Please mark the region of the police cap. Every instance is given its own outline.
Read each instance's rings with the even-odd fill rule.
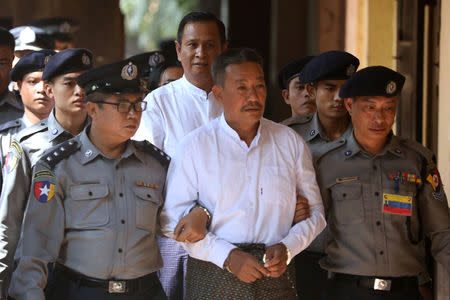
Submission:
[[[284,66],[280,71],[278,75],[278,82],[280,89],[288,89],[289,84],[291,80],[298,76],[307,63],[315,56],[306,56],[301,58],[293,60]]]
[[[76,80],[78,85],[84,89],[86,94],[88,95],[94,92],[101,92],[109,94],[121,94],[140,93],[141,89],[139,73],[138,67],[130,59],[117,62],[94,68],[78,76]]]
[[[350,98],[364,96],[378,96],[391,97],[398,96],[401,92],[405,81],[405,77],[399,73],[383,66],[372,66],[360,70],[357,72],[341,87],[339,95],[342,98]]]
[[[47,65],[46,65],[43,73],[42,80],[50,80],[57,76],[64,74],[86,70],[91,69],[93,65],[93,57],[92,53],[88,50],[83,48],[74,48],[72,49],[66,49],[61,51],[57,53],[49,60]]]
[[[43,30],[39,28],[32,26],[22,26],[11,29],[10,32],[14,37],[15,41],[15,51],[20,51],[29,50],[36,51],[44,49],[54,49],[54,42],[50,35],[49,35]]]
[[[43,49],[45,50],[35,51],[28,53],[21,58],[10,72],[10,76],[12,81],[21,81],[26,74],[33,72],[40,71],[44,70],[45,67],[51,57],[56,54],[56,52],[48,49]]]
[[[44,18],[32,23],[33,26],[40,28],[50,35],[51,35],[56,39],[62,41],[71,41],[73,33],[79,29],[79,22],[69,18],[59,17],[53,17],[51,18]]]
[[[139,72],[140,77],[143,78],[148,78],[149,74],[158,66],[162,64],[165,60],[165,55],[160,51],[151,51],[153,52],[148,52],[136,55],[129,58],[127,59],[137,65]]]
[[[301,83],[311,83],[323,80],[342,80],[350,78],[355,72],[359,65],[359,59],[347,52],[334,50],[332,51],[325,52],[313,58],[303,69],[299,76],[299,78]]]

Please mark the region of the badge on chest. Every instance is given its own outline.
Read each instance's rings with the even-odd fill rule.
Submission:
[[[382,209],[383,213],[387,213],[407,216],[411,216],[412,212],[413,196],[411,195],[403,195],[395,194],[383,193],[383,207]]]

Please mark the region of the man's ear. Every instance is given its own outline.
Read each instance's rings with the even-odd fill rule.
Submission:
[[[215,98],[223,107],[223,101],[222,94],[223,90],[222,86],[218,85],[214,85],[212,88],[212,91]]]
[[[289,96],[289,91],[287,89],[283,89],[281,93],[284,100],[287,105],[290,105]]]
[[[227,40],[222,46],[222,52],[226,51],[228,48],[229,43]]]
[[[44,90],[47,96],[52,99],[54,100],[53,87],[53,85],[47,82],[44,82]]]
[[[316,99],[316,89],[314,85],[310,83],[306,84],[306,89],[308,93],[310,98],[315,99]]]
[[[177,41],[179,40],[175,40],[175,46],[177,54],[178,61],[182,62],[181,61],[180,57],[181,49],[181,44]]]
[[[344,104],[347,110],[350,115],[351,117],[352,115],[352,108],[354,104],[354,99],[352,98],[344,98]]]
[[[98,105],[92,102],[87,102],[86,105],[86,110],[88,114],[91,118],[93,120],[95,120],[97,115],[97,112],[99,108]]]

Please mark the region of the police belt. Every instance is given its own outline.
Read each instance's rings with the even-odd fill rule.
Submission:
[[[132,279],[108,279],[106,280],[94,278],[86,276],[67,267],[61,264],[57,263],[55,267],[55,275],[58,276],[60,275],[69,280],[76,282],[79,286],[97,288],[103,289],[109,293],[116,294],[131,294],[142,289],[147,289],[151,288],[160,284],[159,280],[155,272],[149,274],[138,278]]]
[[[417,277],[379,277],[363,276],[347,274],[332,272],[330,278],[336,280],[350,281],[356,283],[357,286],[369,289],[376,290],[386,291],[401,290],[406,290],[412,288],[418,288],[418,282]]]

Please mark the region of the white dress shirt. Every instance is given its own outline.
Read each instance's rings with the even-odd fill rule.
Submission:
[[[141,124],[133,139],[140,140],[147,140],[164,151],[170,156],[173,156],[178,145],[182,138],[195,129],[218,117],[223,111],[222,107],[216,100],[211,92],[209,94],[191,83],[184,77],[165,85],[153,91],[143,100],[147,102],[147,109],[142,113]]]
[[[173,236],[173,231],[180,218],[187,214],[196,199],[212,213],[212,222],[206,237],[199,242],[183,245],[191,257],[214,263],[221,268],[229,253],[235,246],[231,243],[263,243],[268,246],[281,242],[288,247],[293,257],[307,247],[326,225],[321,196],[316,181],[310,153],[302,138],[292,129],[262,118],[257,134],[249,147],[227,123],[223,115],[192,132],[182,140],[169,168],[165,205],[161,214],[161,221],[163,233],[169,236]],[[309,200],[311,217],[292,226],[296,204],[296,191]]]

